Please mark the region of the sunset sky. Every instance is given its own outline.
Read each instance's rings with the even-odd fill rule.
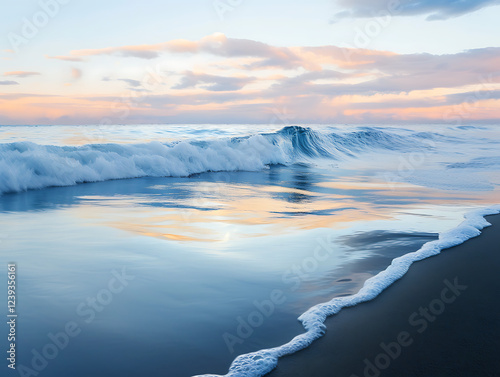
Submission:
[[[0,124],[132,124],[155,123],[266,123],[279,121],[285,123],[373,124],[388,123],[494,123],[500,118],[500,0],[315,0],[310,2],[285,0],[196,0],[183,2],[167,0],[128,1],[110,0],[28,0],[20,2],[5,0],[0,18]]]

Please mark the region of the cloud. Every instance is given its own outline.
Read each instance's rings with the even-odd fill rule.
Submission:
[[[311,84],[305,80],[284,80],[281,84],[288,84],[288,90],[299,91],[305,91],[332,96],[361,94],[359,95],[372,95],[378,93],[408,93],[418,90],[426,90],[438,88],[452,88],[467,85],[474,85],[486,80],[499,81],[500,48],[489,48],[469,50],[458,54],[437,55],[429,54],[390,54],[383,52],[372,51],[368,54],[363,50],[354,50],[349,53],[348,59],[339,59],[338,47],[323,47],[307,48],[306,53],[312,57],[317,56],[316,61],[325,61],[330,64],[335,62],[338,66],[359,77],[366,77],[363,81],[351,83]],[[290,85],[294,83],[295,89]]]
[[[195,51],[209,53],[213,55],[230,58],[239,57],[252,57],[262,59],[258,61],[250,64],[245,68],[254,69],[276,67],[287,69],[293,69],[301,66],[310,69],[318,69],[317,64],[304,60],[289,48],[272,46],[261,42],[251,40],[228,38],[219,32],[201,39],[196,45]]]
[[[349,106],[350,109],[363,109],[368,110],[387,109],[427,108],[438,107],[449,105],[460,105],[465,103],[472,104],[482,101],[489,100],[500,100],[500,89],[496,90],[481,90],[456,93],[428,98],[418,99],[390,99],[386,101],[378,102],[359,102]]]
[[[149,93],[140,97],[140,103],[153,108],[161,109],[167,106],[176,105],[181,105],[200,106],[217,104],[218,105],[228,105],[236,102],[253,101],[257,98],[259,98],[258,94],[254,93],[230,92],[223,92],[206,91],[194,94],[155,94]],[[97,102],[107,102],[112,103],[122,99],[120,98],[109,96],[96,96],[94,97],[87,97],[85,100]]]
[[[93,116],[96,123],[103,117],[114,116],[110,109],[123,108],[128,117],[118,123],[173,120],[187,122],[204,118],[208,123],[223,119],[234,122],[267,122],[274,116],[273,109],[286,107],[293,110],[297,122],[344,122],[395,121],[442,120],[447,110],[473,103],[471,119],[496,119],[500,117],[499,95],[500,85],[500,48],[496,47],[469,50],[454,54],[398,54],[393,52],[330,46],[305,46],[281,47],[250,40],[229,38],[222,34],[213,34],[195,41],[175,40],[159,44],[71,51],[71,56],[80,59],[103,55],[116,57],[126,68],[120,72],[138,72],[137,66],[144,67],[143,62],[125,62],[123,56],[147,59],[163,54],[180,55],[185,65],[175,71],[169,65],[168,78],[180,78],[172,85],[157,85],[164,82],[167,73],[157,67],[140,81],[115,73],[101,79],[116,84],[109,88],[101,82],[94,96],[50,98],[1,97],[0,110],[10,117],[22,119],[50,114],[72,118],[83,117],[88,120]],[[127,85],[130,96],[120,94],[103,96],[111,90],[117,90],[116,80]],[[73,67],[74,78],[81,76],[81,71]],[[89,60],[88,64],[100,64]]]
[[[132,87],[136,88],[141,86],[142,85],[140,81],[136,80],[123,78],[120,78],[116,80],[122,81],[128,84]],[[103,80],[105,81],[109,81],[109,77],[108,80]]]
[[[83,62],[84,60],[83,58],[75,56],[46,56],[46,58],[50,59],[54,59],[66,61],[77,62]]]
[[[124,78],[120,78],[114,79],[107,76],[106,76],[101,79],[101,81],[107,82],[116,81],[120,81],[124,82],[129,85],[130,89],[135,90],[147,91],[146,89],[142,88],[143,84],[141,81],[132,79]]]
[[[500,89],[496,90],[479,90],[460,93],[456,93],[452,94],[446,96],[448,103],[453,103],[457,104],[468,102],[473,103],[482,100],[486,100],[493,99],[497,100],[500,99]]]
[[[40,75],[40,73],[38,72],[20,71],[14,71],[10,72],[6,72],[5,71],[4,76],[12,76],[22,78],[28,77],[36,75]]]
[[[260,92],[208,92],[186,95],[158,94],[147,94],[140,97],[140,101],[124,102],[122,97],[70,97],[64,96],[53,99],[35,95],[20,96],[21,101],[16,101],[16,97],[8,96],[9,102],[4,103],[0,102],[0,112],[21,123],[27,123],[52,124],[57,123],[59,116],[64,116],[69,124],[77,124],[82,122],[97,123],[105,117],[111,122],[123,124],[134,124],[172,122],[177,123],[221,122],[226,123],[256,123],[281,124],[281,120],[276,118],[276,114],[280,114],[287,108],[287,118],[296,123],[359,123],[374,122],[395,123],[434,122],[443,123],[467,110],[467,118],[474,122],[489,121],[500,118],[498,102],[488,104],[479,98],[477,106],[468,104],[466,108],[447,105],[447,96],[434,97],[429,94],[403,104],[403,100],[388,98],[377,104],[370,102],[356,106],[355,98],[347,98],[343,101],[335,102],[327,101],[324,96],[312,93],[290,94],[286,97],[275,98],[273,97],[263,98]],[[120,104],[130,109],[125,118],[108,110]],[[16,115],[21,108],[24,116]],[[58,114],[52,118],[46,116],[48,114]],[[460,103],[458,99],[449,101]],[[498,94],[492,94],[492,99]]]
[[[0,81],[0,85],[19,85],[19,83],[15,81]]]
[[[405,16],[424,15],[428,15],[427,20],[443,20],[464,15],[486,7],[500,4],[500,0],[398,0],[394,1],[382,0],[337,0],[338,4],[346,9],[333,16],[332,23],[341,19],[355,17],[376,17],[377,15],[388,14]]]
[[[308,87],[318,85],[313,81],[321,80],[336,81],[344,79],[353,76],[353,74],[344,73],[332,70],[324,70],[320,71],[315,71],[297,75],[298,76],[286,77],[276,82],[271,88],[276,92],[290,90],[302,90]]]
[[[134,57],[144,59],[150,59],[157,58],[159,54],[164,48],[164,44],[160,44],[156,45],[148,45],[115,47],[96,49],[90,49],[84,50],[72,51],[71,54],[80,57],[90,56],[107,55],[111,55],[123,57]]]
[[[42,94],[22,93],[9,93],[7,94],[0,94],[0,100],[14,100],[28,98],[34,98],[53,97],[59,97],[56,95]]]
[[[82,76],[82,70],[77,68],[72,67],[71,70],[71,75],[74,80],[79,80]]]
[[[122,46],[123,47],[110,47],[98,49],[90,49],[74,50],[70,52],[70,55],[51,56],[47,56],[47,58],[79,62],[84,61],[84,57],[97,56],[107,56],[132,57],[144,59],[152,59],[160,56],[160,52],[168,50],[168,46],[170,42],[165,43],[150,45]]]
[[[205,53],[226,58],[245,57],[251,57],[259,59],[245,67],[249,69],[256,69],[278,67],[286,69],[293,69],[299,67],[303,67],[307,69],[320,69],[318,65],[312,61],[304,60],[289,48],[271,46],[261,42],[245,39],[241,39],[227,38],[223,33],[216,33],[205,37],[198,41],[180,40],[173,40],[159,44],[112,47],[97,49],[93,49],[75,50],[71,51],[69,56],[63,56],[47,57],[53,59],[59,59],[73,61],[82,61],[84,57],[99,56],[107,56],[130,57],[144,59],[152,59],[160,57],[162,53],[187,54]]]
[[[198,74],[186,71],[179,84],[175,85],[172,89],[181,89],[192,88],[200,85],[200,87],[209,91],[236,91],[242,89],[246,85],[254,80],[254,78],[248,77],[231,77],[217,76],[205,74]]]

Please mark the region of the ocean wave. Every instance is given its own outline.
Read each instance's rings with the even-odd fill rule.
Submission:
[[[294,353],[307,347],[314,341],[323,336],[326,330],[324,323],[327,317],[337,314],[342,308],[351,307],[372,300],[393,283],[403,277],[413,263],[439,254],[443,250],[459,245],[472,238],[479,236],[483,228],[492,225],[486,221],[485,216],[500,213],[500,205],[474,211],[465,215],[465,220],[457,227],[449,231],[440,234],[438,240],[427,242],[417,251],[409,253],[394,259],[389,267],[366,281],[358,293],[348,296],[336,297],[328,302],[319,304],[309,309],[299,317],[306,332],[295,337],[289,342],[281,346],[238,356],[231,365],[228,373],[224,376],[209,374],[194,377],[261,377],[272,371],[277,365],[279,358]]]
[[[339,159],[356,156],[363,152],[378,149],[396,150],[400,148],[407,148],[415,145],[416,139],[409,139],[393,133],[370,128],[344,133],[325,133],[298,126],[289,126],[273,133],[265,133],[241,137],[171,142],[167,143],[153,142],[138,144],[96,144],[80,146],[63,146],[41,145],[30,142],[18,142],[0,145],[0,194],[56,186],[66,186],[89,182],[96,182],[117,179],[145,177],[181,177],[203,172],[220,171],[258,171],[277,164],[305,163],[317,158]]]

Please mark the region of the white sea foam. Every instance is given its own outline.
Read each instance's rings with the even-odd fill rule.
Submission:
[[[391,149],[410,144],[395,134],[369,129],[348,133],[344,135],[318,133],[308,128],[291,126],[274,133],[266,133],[249,136],[202,141],[196,140],[166,143],[154,142],[139,144],[96,144],[80,146],[63,146],[41,145],[29,142],[18,142],[0,145],[0,194],[56,186],[67,186],[87,182],[96,182],[116,179],[146,177],[180,177],[209,171],[256,171],[264,169],[273,164],[288,164],[306,159],[323,158],[338,158],[355,155],[364,150],[385,148]]]
[[[172,176],[188,176],[192,174],[210,171],[231,171],[242,170],[251,171],[263,169],[270,164],[286,164],[289,160],[285,145],[273,145],[260,135],[242,141],[235,145],[228,141],[213,141],[207,145],[199,145],[195,143],[183,142],[172,144],[163,144],[158,142],[136,145],[123,145],[113,144],[72,147],[46,146],[25,142],[0,145],[0,193],[20,191],[55,186],[66,186],[86,182],[94,182],[124,178]]]
[[[305,312],[299,318],[305,328],[306,332],[297,336],[287,343],[281,346],[238,356],[231,365],[229,371],[224,377],[260,377],[265,375],[275,368],[280,357],[294,353],[309,346],[313,341],[321,337],[326,331],[324,322],[327,317],[338,313],[342,308],[349,307],[374,299],[385,289],[404,275],[413,263],[438,254],[443,250],[461,244],[466,241],[481,234],[482,229],[490,225],[483,216],[500,214],[500,205],[488,208],[474,211],[465,215],[465,220],[457,227],[449,231],[440,234],[439,239],[425,244],[417,251],[409,253],[394,259],[389,267],[366,281],[360,291],[354,295],[334,298],[331,301],[316,305]],[[210,374],[196,377],[221,377],[223,376]]]

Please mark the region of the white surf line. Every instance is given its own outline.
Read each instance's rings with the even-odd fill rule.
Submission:
[[[439,240],[427,242],[417,251],[406,254],[393,260],[390,266],[376,275],[365,281],[363,287],[355,295],[334,298],[330,301],[313,306],[298,318],[302,323],[306,332],[295,337],[289,342],[278,347],[260,350],[256,352],[240,355],[233,361],[227,374],[223,376],[211,374],[199,375],[193,377],[261,377],[272,371],[277,366],[279,357],[292,354],[309,346],[312,342],[325,334],[326,330],[324,323],[327,317],[337,314],[342,308],[351,307],[372,300],[393,283],[403,277],[413,263],[441,253],[441,251],[461,244],[470,239],[480,235],[482,229],[491,225],[484,217],[488,215],[500,214],[500,204],[483,209],[479,209],[468,213],[464,216],[465,220],[460,225],[453,229],[439,234]]]

